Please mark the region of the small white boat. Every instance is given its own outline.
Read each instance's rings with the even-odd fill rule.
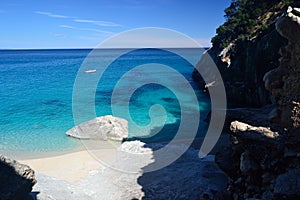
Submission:
[[[84,71],[87,73],[95,73],[97,71],[94,69],[89,69]]]

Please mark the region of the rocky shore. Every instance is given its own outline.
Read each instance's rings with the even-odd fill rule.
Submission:
[[[0,199],[3,200],[19,200],[30,199],[28,194],[31,192],[32,188],[36,183],[35,172],[28,166],[20,163],[16,161],[1,155],[0,158]]]
[[[242,41],[234,41],[225,49],[214,47],[207,51],[198,65],[206,63],[205,59],[209,56],[215,61],[224,79],[230,109],[227,116],[227,128],[230,133],[231,144],[216,154],[216,164],[231,178],[227,188],[233,200],[244,199],[261,199],[265,200],[276,199],[300,199],[300,90],[300,5],[296,2],[282,10],[278,10],[274,16],[266,19],[270,24],[268,30],[254,38]],[[193,77],[204,89],[204,83],[195,70]],[[279,8],[281,4],[279,3],[274,8]]]

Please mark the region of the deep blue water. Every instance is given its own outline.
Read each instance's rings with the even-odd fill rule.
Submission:
[[[72,111],[72,95],[74,83],[79,69],[91,50],[0,50],[0,57],[0,150],[35,151],[56,151],[74,148],[79,144],[78,140],[66,136],[65,132],[74,126]],[[189,105],[189,96],[184,94],[184,88],[178,88],[184,98],[184,106],[191,107],[201,110],[201,117],[210,106],[207,97],[198,90],[191,77],[193,66],[182,57],[164,50],[154,49],[143,49],[132,51],[119,57],[109,66],[100,79],[94,96],[95,108],[97,116],[111,114],[111,95],[118,81],[125,73],[138,66],[150,63],[149,67],[155,63],[160,63],[178,71],[192,85],[199,101],[199,105]],[[140,86],[130,98],[129,107],[131,116],[137,124],[142,126],[146,125],[151,121],[148,112],[150,107],[155,104],[163,105],[167,113],[165,128],[158,134],[143,140],[153,142],[166,141],[171,139],[179,124],[181,113],[178,99],[171,90],[159,84],[152,84]],[[122,91],[126,91],[126,85],[138,84],[149,77],[145,74],[141,74],[137,71],[129,75],[129,81],[119,84]],[[190,59],[194,65],[199,60],[202,50],[196,49],[181,49]],[[166,80],[170,83],[176,82],[176,76],[153,69],[153,73],[158,80]],[[118,55],[118,50],[97,50],[99,58],[104,60],[113,55]],[[131,137],[145,136],[146,132],[140,133],[129,128]],[[84,115],[85,105],[90,102],[81,102],[83,116],[79,122],[89,120]],[[118,109],[126,109],[121,100],[115,103]],[[204,131],[206,125],[200,122],[199,137]],[[89,79],[97,75],[96,73],[84,74]]]

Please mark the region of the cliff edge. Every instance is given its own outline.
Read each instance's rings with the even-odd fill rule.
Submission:
[[[300,90],[300,1],[251,1],[246,0],[242,1],[236,0],[231,3],[230,7],[225,10],[227,21],[217,31],[217,35],[212,39],[213,47],[204,53],[197,66],[202,75],[209,75],[210,69],[205,64],[208,57],[213,59],[220,71],[225,85],[229,107],[227,118],[230,129],[231,145],[216,153],[216,162],[219,166],[231,179],[227,189],[231,195],[232,199],[300,199]],[[203,89],[207,87],[198,73],[194,70],[193,77]],[[209,76],[214,84],[222,80],[213,80],[213,76]]]

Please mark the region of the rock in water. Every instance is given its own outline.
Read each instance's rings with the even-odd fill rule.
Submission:
[[[0,158],[0,199],[3,200],[21,200],[26,199],[26,198],[31,191],[33,186],[36,182],[35,175],[34,171],[28,166],[20,163],[14,160],[13,160],[1,155]]]
[[[102,116],[83,123],[79,125],[74,127],[66,132],[67,135],[77,138],[82,139],[94,139],[111,140],[122,141],[123,139],[128,137],[128,124],[127,120],[109,115],[105,116]]]

